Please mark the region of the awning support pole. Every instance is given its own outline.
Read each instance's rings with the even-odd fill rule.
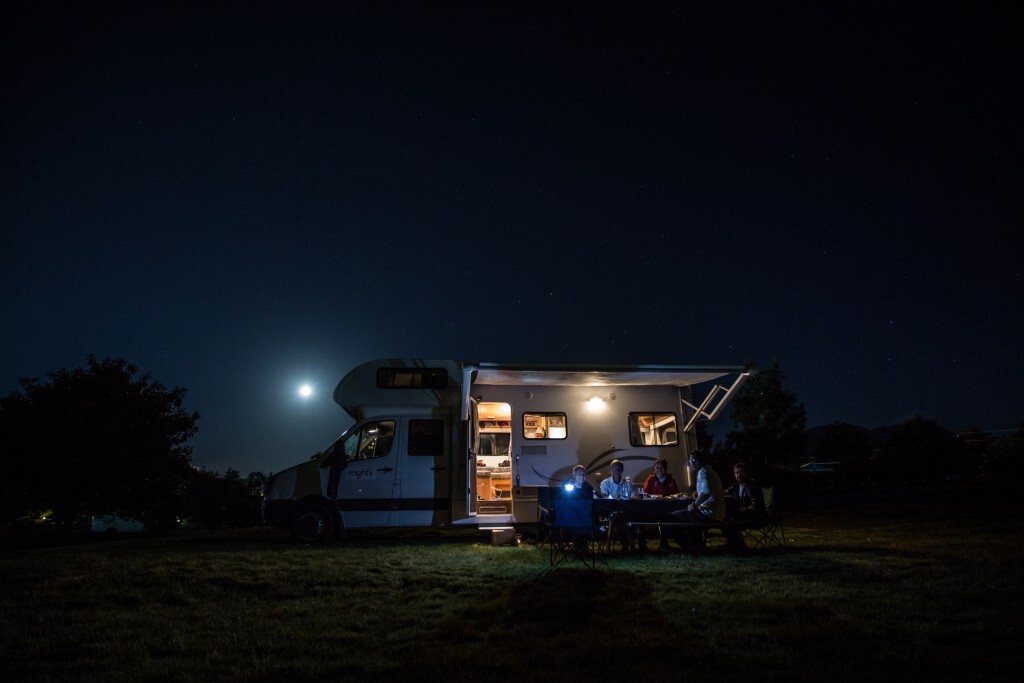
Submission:
[[[744,372],[739,374],[727,391],[723,386],[717,384],[713,387],[699,407],[695,406],[684,399],[680,399],[682,403],[691,408],[694,412],[683,428],[683,432],[690,432],[699,418],[703,417],[710,421],[715,419],[729,401],[734,392],[738,390],[753,373]],[[721,391],[725,392],[709,413],[706,408]]]

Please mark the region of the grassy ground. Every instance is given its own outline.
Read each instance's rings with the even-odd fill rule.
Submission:
[[[716,551],[701,557],[612,558],[603,570],[549,569],[547,552],[530,546],[495,548],[477,534],[429,532],[367,535],[328,548],[296,548],[274,529],[181,534],[167,539],[130,539],[73,546],[0,550],[0,671],[17,681],[156,681],[473,680],[509,677],[546,681],[605,677],[760,681],[863,680],[1016,681],[1022,668],[1022,509],[1016,497],[973,489],[862,492],[858,496],[809,501],[786,516],[785,532],[794,547],[788,552],[759,552],[743,558]]]

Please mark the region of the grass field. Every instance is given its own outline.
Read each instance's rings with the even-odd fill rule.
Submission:
[[[607,568],[593,572],[572,568],[549,570],[547,552],[530,545],[495,547],[477,534],[432,531],[370,534],[324,548],[295,547],[276,529],[252,529],[0,551],[0,673],[15,681],[335,681],[530,679],[534,680],[622,679],[787,681],[842,680],[1017,681],[1024,670],[1021,614],[1024,504],[1014,495],[975,488],[868,490],[857,495],[809,501],[786,516],[785,532],[793,547],[787,552],[757,552],[743,558],[717,552],[698,557],[676,555],[610,559]]]

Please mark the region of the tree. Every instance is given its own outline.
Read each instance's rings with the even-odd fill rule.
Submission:
[[[991,440],[984,462],[984,474],[996,482],[1004,484],[1018,481],[1024,474],[1024,423],[1020,428],[1002,438]]]
[[[168,389],[124,360],[89,356],[88,367],[49,373],[47,383],[31,377],[19,380],[22,389],[0,399],[0,436],[7,481],[4,488],[29,509],[52,508],[59,532],[65,530],[81,513],[116,512],[141,518],[149,529],[160,531],[173,521],[181,485],[190,467],[191,448],[186,442],[194,435],[199,415],[183,410],[184,388]]]
[[[814,451],[814,459],[821,462],[836,461],[842,463],[842,471],[850,482],[860,482],[866,475],[870,463],[871,449],[866,429],[845,423],[837,422],[829,426],[822,436]]]
[[[964,461],[965,474],[971,475],[969,478],[984,477],[986,473],[986,467],[991,459],[991,449],[994,437],[976,425],[972,425],[954,436],[961,445]]]
[[[963,472],[962,445],[951,432],[947,431],[934,421],[920,416],[914,416],[898,425],[888,436],[882,446],[879,475],[892,481],[902,482],[913,481],[937,481],[949,474],[960,476],[973,473]]]
[[[744,460],[760,475],[775,469],[793,469],[803,456],[805,448],[803,432],[806,426],[806,410],[793,393],[783,387],[784,377],[777,360],[772,360],[768,367],[752,376],[737,393],[731,405],[731,418],[740,429],[728,433],[722,453],[735,460]],[[756,365],[750,364],[750,370],[756,370]]]
[[[243,479],[238,471],[230,468],[223,474],[194,468],[187,481],[184,499],[184,513],[194,522],[215,530],[224,526],[237,527],[257,526],[261,521],[261,507],[264,487],[269,477],[260,472],[253,472]]]
[[[714,439],[707,426],[707,422],[703,421],[697,421],[695,424],[695,435],[698,449],[707,452],[711,451]]]

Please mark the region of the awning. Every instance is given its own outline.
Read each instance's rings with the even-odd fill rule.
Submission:
[[[618,386],[643,385],[688,386],[708,382],[733,373],[744,373],[745,367],[721,366],[706,367],[700,366],[610,365],[557,365],[478,363],[474,368],[477,373],[473,383],[484,385],[536,385],[559,386]]]
[[[694,412],[682,427],[684,432],[691,431],[699,418],[714,420],[752,373],[742,366],[604,365],[564,365],[485,363],[464,365],[463,403],[465,413],[470,385],[559,386],[664,386],[687,387],[714,381],[731,374],[737,375],[728,388],[716,383],[699,406],[680,400]]]

